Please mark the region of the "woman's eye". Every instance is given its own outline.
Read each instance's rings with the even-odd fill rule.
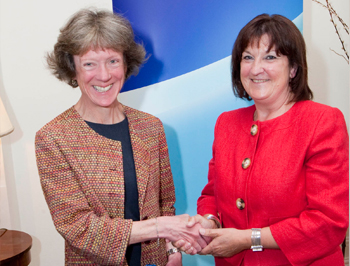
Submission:
[[[92,65],[92,63],[84,63],[84,66],[87,67],[91,67]]]
[[[243,57],[244,60],[249,60],[253,59],[253,57],[249,55],[246,55],[244,56]]]
[[[119,62],[120,61],[116,59],[112,59],[110,62],[111,64],[115,64]]]
[[[270,55],[266,56],[267,61],[268,60],[272,60],[277,58],[277,57],[273,55]]]

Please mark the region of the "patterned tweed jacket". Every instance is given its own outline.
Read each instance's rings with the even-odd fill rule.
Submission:
[[[124,181],[121,143],[104,137],[98,134],[87,125],[76,110],[72,107],[54,119],[37,132],[35,141],[37,162],[42,188],[54,222],[56,229],[65,238],[65,265],[127,265],[125,255],[132,227],[132,221],[124,219]],[[129,124],[129,128],[136,170],[139,199],[140,219],[144,220],[154,218],[158,216],[169,216],[174,215],[175,194],[168,154],[168,149],[162,124],[158,118],[123,105]],[[141,265],[151,264],[160,265],[165,265],[167,260],[164,240],[158,248],[156,241],[149,241],[142,244]]]

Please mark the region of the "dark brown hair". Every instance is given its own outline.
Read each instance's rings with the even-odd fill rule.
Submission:
[[[95,10],[91,9],[83,9],[74,14],[60,31],[57,42],[54,47],[54,51],[46,55],[47,63],[52,72],[58,79],[67,83],[73,87],[78,87],[77,83],[73,80],[76,75],[73,55],[83,55],[91,49],[111,49],[116,51],[123,52],[123,56],[127,69],[125,76],[126,80],[131,74],[137,74],[140,66],[145,60],[145,49],[141,44],[137,44],[134,40],[134,35],[133,30],[129,22],[119,14],[116,14],[111,11],[99,10]]]
[[[294,23],[284,16],[278,15],[274,15],[262,14],[251,20],[239,33],[234,45],[232,52],[231,67],[232,81],[234,94],[238,97],[243,99],[252,100],[243,87],[240,77],[240,65],[242,58],[242,54],[248,46],[255,42],[259,43],[262,36],[266,34],[269,38],[270,42],[269,46],[269,50],[274,47],[276,51],[277,55],[284,55],[288,57],[290,67],[296,67],[296,73],[295,77],[291,79],[289,86],[293,96],[291,100],[293,102],[304,100],[308,100],[313,98],[313,94],[308,85],[308,79],[306,53],[306,48],[304,40],[301,33]]]

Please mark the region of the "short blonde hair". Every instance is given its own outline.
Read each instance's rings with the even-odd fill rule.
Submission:
[[[121,16],[110,11],[90,9],[83,9],[74,14],[60,31],[58,38],[53,51],[46,56],[48,66],[52,72],[58,79],[67,83],[73,87],[78,87],[77,83],[73,80],[76,75],[75,65],[73,58],[74,55],[83,55],[91,49],[111,49],[116,51],[123,52],[124,61],[127,67],[125,78],[129,78],[132,74],[137,75],[139,68],[144,61],[146,53],[143,45],[135,42],[133,30],[128,20]]]

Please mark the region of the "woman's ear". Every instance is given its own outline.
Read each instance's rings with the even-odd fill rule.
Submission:
[[[294,66],[290,68],[290,79],[293,79],[295,76],[297,72],[298,67],[299,66],[295,65]]]

